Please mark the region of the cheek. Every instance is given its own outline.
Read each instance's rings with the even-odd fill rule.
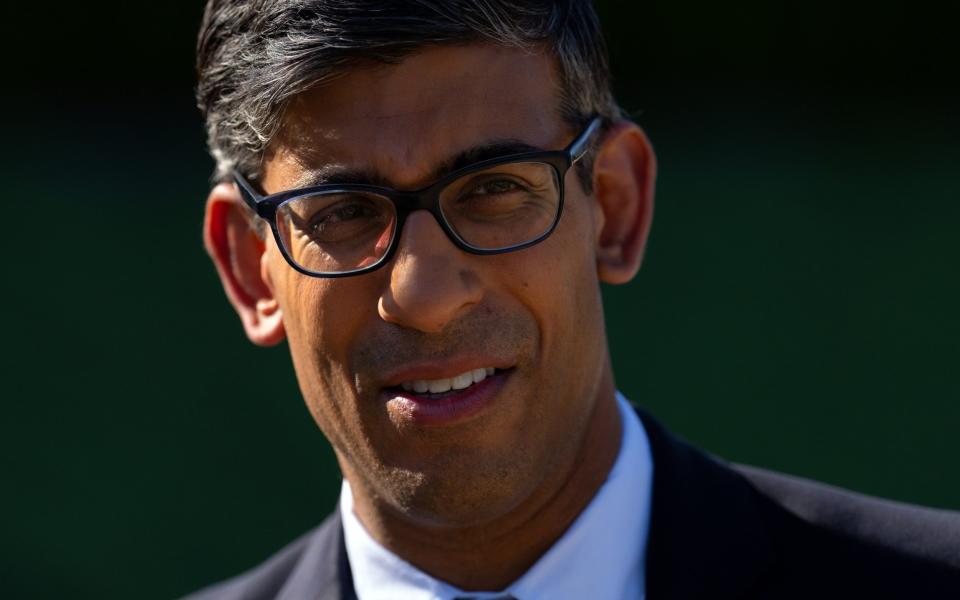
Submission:
[[[540,333],[540,346],[551,371],[558,369],[592,369],[597,365],[598,354],[604,353],[603,334],[603,313],[596,268],[594,245],[594,223],[591,198],[576,195],[567,202],[561,220],[553,234],[541,244],[517,253],[504,255],[504,259],[516,258],[516,263],[499,267],[504,273],[511,273],[514,282],[514,295],[523,299],[526,308],[537,321]]]
[[[599,296],[599,286],[596,269],[594,212],[592,198],[576,195],[567,201],[560,221],[552,236],[539,245],[534,247],[536,268],[529,271],[529,287],[539,296],[537,304],[543,306],[553,305],[568,315],[583,310],[596,308],[596,300]],[[581,312],[582,322],[587,322],[595,315]],[[562,326],[571,326],[577,322],[560,321]]]
[[[274,243],[270,243],[265,254],[271,285],[283,312],[283,319],[288,341],[295,361],[323,362],[322,357],[346,356],[349,341],[358,325],[358,319],[363,313],[350,309],[362,305],[364,292],[358,281],[311,277],[301,274],[288,265]]]
[[[356,419],[349,419],[346,413],[355,402],[350,360],[352,342],[358,338],[370,310],[357,310],[363,305],[376,307],[376,294],[370,299],[371,292],[362,278],[337,280],[308,277],[297,272],[288,266],[282,256],[278,256],[280,262],[272,271],[278,301],[282,309],[289,349],[303,398],[316,422],[336,447],[344,437],[342,433]]]

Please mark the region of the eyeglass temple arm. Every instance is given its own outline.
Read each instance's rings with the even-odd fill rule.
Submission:
[[[572,164],[578,162],[587,152],[590,147],[589,143],[601,126],[603,120],[601,116],[595,116],[582,135],[572,142],[568,149]]]
[[[245,177],[241,175],[235,168],[232,172],[234,180],[237,184],[243,199],[249,207],[259,214],[258,205],[258,200],[263,197],[255,191]]]

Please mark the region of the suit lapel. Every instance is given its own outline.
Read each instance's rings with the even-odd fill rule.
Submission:
[[[673,436],[645,411],[637,409],[650,441],[654,464],[651,521],[646,563],[647,600],[683,600],[699,598],[731,598],[743,595],[772,562],[772,543],[760,520],[760,506],[756,492],[742,477],[718,461]]]
[[[344,542],[342,524],[338,508],[318,527],[303,555],[278,596],[278,600],[357,600]]]

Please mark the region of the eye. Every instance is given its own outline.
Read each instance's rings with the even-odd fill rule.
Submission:
[[[344,202],[333,207],[316,215],[312,221],[310,226],[311,230],[315,232],[325,227],[333,226],[353,220],[360,219],[369,218],[377,215],[377,213],[368,203],[362,202],[356,202],[348,203]]]
[[[297,204],[291,212],[298,217],[297,229],[317,243],[336,243],[351,240],[359,242],[379,235],[393,223],[391,206],[388,200],[382,198],[355,194],[322,194],[306,198]]]
[[[481,196],[507,194],[513,192],[524,190],[525,188],[513,180],[507,179],[495,179],[482,182],[467,191],[463,196]]]
[[[530,234],[531,239],[545,230],[540,221],[552,219],[557,214],[560,192],[554,168],[546,163],[517,161],[497,164],[487,169],[469,172],[449,185],[441,195],[441,209],[448,224],[465,240],[476,247],[489,248],[505,247]],[[525,230],[517,232],[522,223]],[[525,229],[537,229],[531,234]]]
[[[501,179],[488,179],[485,181],[480,181],[464,190],[460,195],[461,201],[468,200],[477,200],[482,198],[491,200],[515,195],[519,193],[529,192],[529,188],[518,181],[511,179],[499,178]]]

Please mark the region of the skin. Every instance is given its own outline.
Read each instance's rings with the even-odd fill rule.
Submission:
[[[228,295],[253,343],[268,345],[287,339],[303,398],[318,425],[330,442],[354,493],[356,514],[375,539],[422,570],[466,590],[500,590],[519,577],[549,548],[590,501],[609,471],[619,450],[621,429],[605,335],[598,281],[625,283],[639,268],[652,217],[655,160],[648,141],[637,126],[623,120],[609,129],[596,151],[593,194],[585,194],[572,168],[565,177],[566,203],[558,229],[542,243],[521,251],[493,256],[475,256],[457,249],[427,212],[414,213],[407,220],[396,256],[386,266],[370,274],[342,279],[309,278],[294,271],[281,256],[272,237],[259,239],[232,184],[217,185],[209,195],[203,237]],[[414,189],[431,183],[438,166],[460,151],[495,140],[516,140],[548,150],[564,148],[575,135],[558,116],[557,80],[551,59],[542,53],[472,45],[425,49],[394,65],[363,66],[295,98],[266,157],[263,187],[268,194],[301,186],[320,169],[341,168],[370,172],[398,189]],[[440,426],[420,424],[382,397],[388,381],[412,370],[437,378],[459,374],[465,367],[490,366],[513,369],[493,402],[471,417]]]

